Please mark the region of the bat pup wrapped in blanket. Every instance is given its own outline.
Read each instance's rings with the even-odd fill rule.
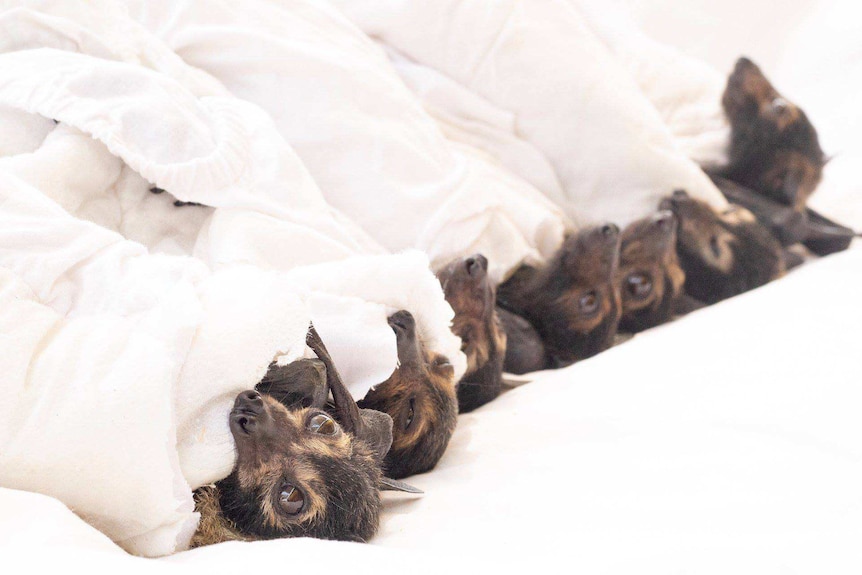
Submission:
[[[613,224],[603,224],[569,235],[555,254],[544,266],[538,267],[523,265],[498,288],[497,300],[507,337],[505,370],[514,373],[524,373],[541,369],[560,367],[592,356],[610,347],[616,334],[621,313],[621,300],[616,276],[618,272],[620,241],[619,228]]]
[[[232,540],[253,540],[305,536],[337,540],[368,541],[379,526],[380,489],[392,489],[419,492],[406,484],[383,477],[382,462],[392,441],[392,420],[386,414],[369,410],[360,410],[341,380],[323,343],[312,325],[307,336],[307,343],[320,359],[300,360],[283,367],[273,366],[257,389],[239,393],[229,416],[230,429],[235,440],[237,456],[234,468],[229,476],[213,485],[200,488],[195,492],[196,510],[201,513],[200,525],[192,541],[194,547]],[[330,390],[334,400],[330,410],[325,409]]]
[[[359,403],[361,407],[387,413],[392,419],[392,446],[385,458],[384,467],[390,477],[400,478],[430,470],[435,466],[445,451],[456,425],[458,409],[453,367],[448,358],[438,354],[429,353],[419,337],[415,320],[412,314],[405,310],[400,310],[389,317],[389,324],[395,332],[399,365],[388,379],[372,388]]]
[[[676,250],[677,221],[672,211],[664,210],[629,224],[622,232],[619,268],[617,278],[622,304],[622,315],[619,326],[620,332],[635,333],[666,322],[677,312],[684,297],[683,289],[685,274],[680,264]]]
[[[783,275],[785,271],[784,252],[779,242],[766,227],[759,223],[750,211],[733,203],[725,210],[720,212],[705,202],[691,197],[683,190],[678,190],[661,202],[660,208],[674,212],[678,223],[676,247],[680,263],[685,273],[684,287],[686,295],[707,305],[761,286]]]
[[[437,273],[445,298],[455,313],[451,329],[462,341],[462,350],[467,358],[467,371],[457,385],[457,394],[459,413],[469,412],[497,397],[502,390],[502,375],[507,339],[496,309],[496,290],[488,275],[488,260],[481,254],[475,254],[468,257],[456,259]]]
[[[853,230],[830,221],[806,206],[808,200],[822,179],[823,171],[829,160],[821,148],[816,129],[801,108],[778,92],[764,75],[760,68],[747,58],[740,58],[728,79],[722,99],[722,106],[731,128],[727,165],[709,170],[711,177],[728,200],[745,206],[787,246],[800,241],[815,254],[825,255],[846,249],[856,234]]]

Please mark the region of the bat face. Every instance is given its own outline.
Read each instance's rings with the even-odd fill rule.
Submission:
[[[416,331],[415,320],[409,312],[403,310],[391,315],[389,322],[396,334],[398,349],[399,366],[387,380],[376,386],[358,403],[361,407],[387,413],[393,420],[392,445],[383,463],[388,476],[397,479],[432,469],[443,455],[455,428],[458,410],[454,379],[454,370],[447,358],[426,353]]]
[[[565,365],[591,356],[610,347],[616,333],[621,311],[620,295],[616,280],[619,260],[619,229],[613,223],[588,229],[569,236],[549,263],[540,269],[523,266],[508,280],[498,288],[498,305],[526,319],[538,332],[544,344],[550,367]]]
[[[655,215],[633,222],[622,233],[619,270],[617,277],[622,300],[622,315],[619,326],[621,331],[637,332],[668,321],[673,314],[675,303],[682,294],[685,276],[676,254],[676,219],[671,211],[661,211]]]
[[[746,58],[740,58],[728,80],[722,103],[731,125],[730,163],[720,174],[746,187],[757,191],[779,202],[801,210],[820,181],[826,160],[819,143],[817,132],[802,110],[779,93],[765,77],[757,66]]]
[[[445,296],[455,313],[452,325],[452,332],[462,339],[462,350],[467,357],[468,365],[467,372],[457,386],[459,412],[468,412],[497,397],[501,391],[503,362],[506,352],[506,336],[497,317],[495,304],[496,292],[487,275],[488,260],[479,253],[452,262],[437,274]]]
[[[713,303],[760,286],[784,274],[784,262],[780,244],[765,227],[758,223],[751,212],[733,204],[727,211],[720,213],[704,202],[689,197],[685,192],[680,190],[661,202],[661,209],[670,209],[678,220],[677,241],[677,252],[680,263],[685,273],[685,290],[687,294],[705,303]]]
[[[347,432],[327,413],[317,408],[288,409],[272,397],[247,390],[238,395],[229,417],[231,431],[236,442],[237,462],[231,474],[217,484],[221,513],[239,533],[253,539],[307,536],[328,539],[367,541],[376,531],[379,521],[381,467],[378,456],[369,444]]]

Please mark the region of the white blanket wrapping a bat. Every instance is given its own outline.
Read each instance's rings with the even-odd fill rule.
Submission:
[[[489,260],[491,278],[499,281],[523,262],[536,263],[546,260],[559,246],[566,227],[572,227],[562,212],[525,181],[500,168],[489,156],[468,144],[451,142],[399,78],[383,52],[335,9],[318,0],[232,2],[228,0],[128,1],[130,13],[176,52],[188,64],[213,75],[235,95],[261,106],[272,116],[280,132],[308,168],[329,203],[354,220],[386,248],[395,251],[416,247],[428,254],[435,270],[455,259],[481,251]],[[533,150],[531,158],[536,177],[555,178],[546,161]]]
[[[656,210],[659,199],[678,187],[721,208],[724,199],[694,162],[680,150],[673,134],[625,64],[605,44],[570,0],[438,0],[336,0],[332,1],[366,33],[397,53],[394,57],[405,80],[436,114],[457,126],[463,136],[498,158],[509,169],[537,187],[564,209],[575,222],[610,220],[622,225]],[[548,187],[548,178],[531,168],[536,164],[517,161],[524,146],[532,146],[547,158],[560,185]],[[465,90],[474,93],[472,100],[461,95]]]
[[[1,141],[0,264],[4,272],[3,369],[4,417],[0,426],[0,485],[53,494],[132,552],[157,556],[185,547],[196,525],[190,490],[226,475],[235,457],[226,419],[235,394],[256,384],[272,360],[289,361],[305,354],[304,336],[309,320],[314,320],[356,397],[389,376],[396,365],[395,338],[385,318],[398,308],[412,311],[427,348],[450,358],[458,376],[466,364],[458,340],[448,329],[452,314],[423,254],[385,255],[377,244],[325,203],[312,179],[261,109],[232,97],[212,79],[191,70],[130,21],[90,3],[34,2],[31,9],[0,12],[0,26],[15,31],[4,38],[0,80]]]

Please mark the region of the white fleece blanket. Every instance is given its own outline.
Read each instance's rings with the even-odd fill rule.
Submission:
[[[591,28],[589,20],[569,0],[438,0],[334,0],[335,4],[368,35],[399,53],[395,58],[404,79],[436,115],[457,129],[449,131],[493,155],[510,170],[539,188],[577,223],[609,220],[622,225],[655,211],[660,199],[679,187],[721,208],[725,200],[694,162],[688,158],[674,138],[674,134],[627,67]],[[544,156],[556,175],[557,186],[547,175],[547,166],[534,171],[535,161],[519,160],[523,149],[532,148]]]
[[[397,76],[381,50],[333,8],[317,0],[253,1],[238,3],[227,0],[126,1],[131,14],[175,51],[185,62],[218,78],[232,93],[265,109],[319,184],[327,202],[353,219],[386,248],[396,251],[415,247],[428,254],[434,268],[440,268],[455,258],[481,252],[489,259],[491,277],[499,281],[521,263],[543,262],[560,245],[564,230],[571,225],[561,211],[526,182],[499,168],[490,157],[469,145],[450,142]],[[546,167],[544,177],[555,178]]]
[[[8,347],[2,391],[14,399],[3,406],[11,416],[0,427],[0,485],[34,490],[57,496],[129,550],[144,555],[162,555],[184,547],[196,525],[190,490],[224,476],[233,465],[233,448],[226,415],[237,392],[253,387],[272,360],[290,361],[304,354],[303,336],[310,318],[318,327],[354,394],[362,398],[370,386],[387,378],[397,364],[394,335],[385,318],[399,308],[413,311],[425,345],[451,359],[458,377],[466,367],[459,341],[449,330],[452,313],[422,253],[389,254],[325,203],[308,173],[259,108],[228,95],[214,80],[192,72],[129,19],[108,30],[129,32],[105,59],[86,54],[112,45],[99,29],[110,10],[88,20],[89,3],[65,19],[69,3],[34,2],[31,9],[0,12],[2,24],[13,30],[0,57],[0,102],[5,153],[0,162],[5,198],[1,211],[0,267],[9,271],[7,297],[32,301],[4,319],[11,340],[30,343]],[[106,441],[101,438],[118,418],[124,425]],[[156,342],[136,331],[142,325],[157,332]],[[14,333],[32,324],[29,340]],[[173,206],[174,199],[208,206]],[[153,184],[170,193],[150,194]],[[26,49],[41,42],[53,48]]]

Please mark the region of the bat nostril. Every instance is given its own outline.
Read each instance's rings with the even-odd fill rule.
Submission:
[[[250,401],[257,401],[261,399],[260,393],[254,390],[249,390],[245,392],[243,392],[243,394],[244,398]]]

